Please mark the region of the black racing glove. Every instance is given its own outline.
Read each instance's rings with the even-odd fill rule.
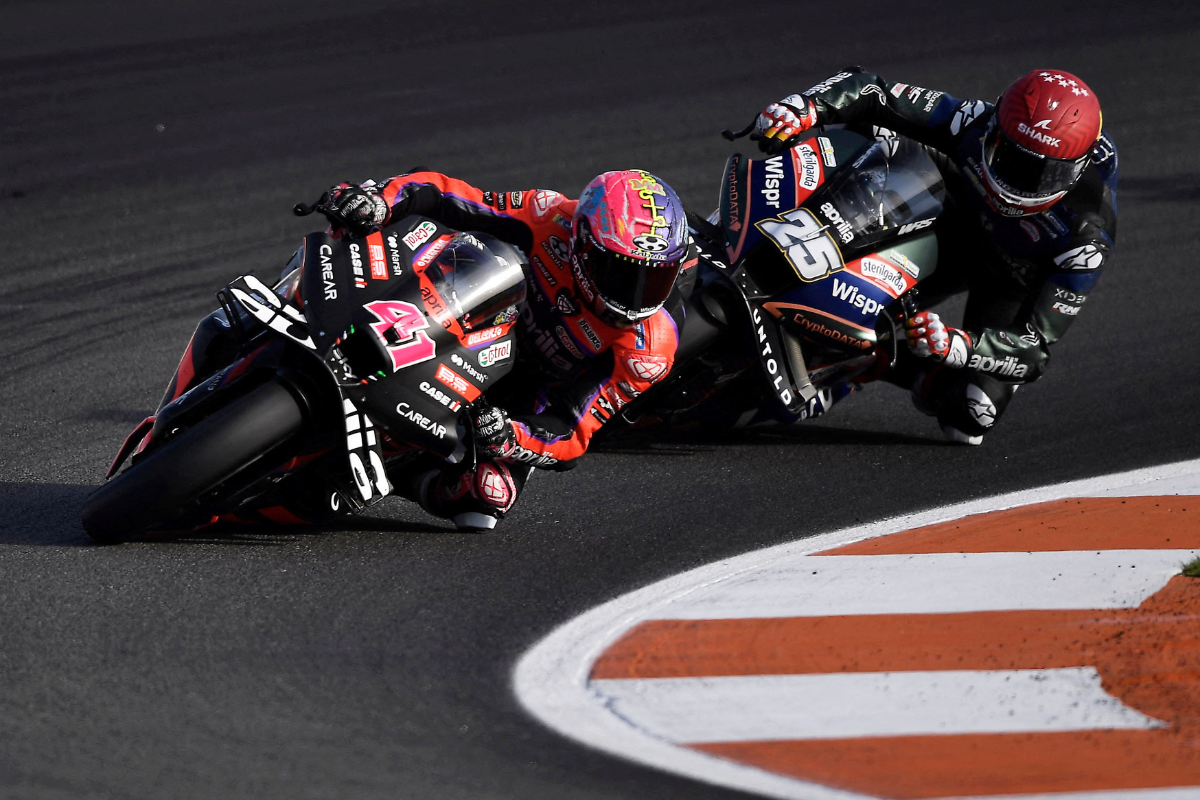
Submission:
[[[516,449],[516,440],[510,419],[503,409],[488,405],[483,405],[472,410],[472,422],[477,451],[483,456],[490,458],[503,458],[511,454]]]
[[[352,235],[361,236],[380,229],[388,221],[390,210],[387,203],[377,191],[346,183],[342,183],[330,189],[325,213],[335,227],[341,227]]]

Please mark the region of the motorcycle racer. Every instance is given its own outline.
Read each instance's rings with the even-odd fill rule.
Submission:
[[[337,234],[365,234],[417,213],[458,229],[489,233],[521,249],[529,258],[527,303],[519,325],[519,359],[513,374],[472,415],[479,463],[452,467],[433,463],[415,484],[399,488],[434,515],[452,519],[460,529],[489,529],[511,509],[533,468],[569,469],[586,450],[591,438],[614,414],[670,371],[677,345],[686,282],[692,281],[697,260],[690,250],[685,212],[675,192],[658,178],[642,170],[607,172],[590,181],[578,201],[549,190],[490,192],[430,170],[421,169],[377,183],[341,184],[330,190],[326,205]]]
[[[768,105],[755,121],[760,148],[771,154],[799,143],[813,127],[840,123],[880,138],[901,134],[927,146],[946,181],[946,214],[938,226],[939,269],[921,289],[921,301],[928,307],[962,291],[969,292],[961,330],[947,325],[928,309],[909,316],[905,329],[913,358],[902,359],[886,379],[912,389],[917,407],[937,418],[949,440],[978,445],[1006,408],[1018,386],[1040,378],[1049,363],[1050,347],[1062,337],[1097,283],[1115,244],[1118,158],[1114,140],[1103,130],[1100,106],[1093,91],[1075,75],[1057,70],[1034,70],[1011,84],[995,103],[955,98],[941,91],[886,80],[859,67],[848,67],[805,91]]]

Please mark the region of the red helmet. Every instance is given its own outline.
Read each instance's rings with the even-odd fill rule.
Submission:
[[[1076,76],[1062,71],[1036,70],[1018,79],[1002,95],[984,138],[983,151],[983,168],[987,190],[1002,212],[1021,215],[1042,211],[1060,199],[1079,179],[1090,161],[1090,153],[1101,132],[1102,118],[1100,106],[1094,92]]]

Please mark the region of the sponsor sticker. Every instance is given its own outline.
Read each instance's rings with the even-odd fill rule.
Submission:
[[[510,358],[512,350],[512,340],[508,339],[493,344],[481,351],[478,356],[478,361],[481,367],[487,367]]]
[[[505,329],[499,326],[489,328],[472,332],[467,335],[466,342],[467,347],[473,347],[498,339],[504,335]]]
[[[603,347],[602,341],[598,334],[595,332],[585,318],[581,318],[577,321],[579,327],[586,337],[593,350],[599,352]]]
[[[549,211],[551,207],[561,196],[558,192],[546,190],[539,190],[533,193],[532,201],[537,217],[543,217]]]
[[[1104,256],[1103,252],[1094,244],[1089,243],[1069,250],[1055,257],[1054,262],[1060,269],[1082,271],[1097,269],[1103,264]]]
[[[837,164],[835,152],[831,141],[825,137],[818,137],[817,139],[820,150],[821,158],[826,168],[835,168]]]
[[[861,260],[859,265],[861,274],[886,288],[897,297],[907,289],[907,283],[902,273],[890,264],[877,259],[866,257]]]
[[[885,252],[886,257],[899,266],[906,273],[916,280],[920,275],[920,269],[918,265],[902,253],[894,249]]]
[[[435,377],[440,382],[470,402],[474,402],[481,394],[480,390],[466,379],[443,364],[439,364]]]
[[[796,163],[796,173],[798,186],[808,192],[812,192],[819,186],[821,179],[821,165],[819,156],[810,143],[806,142],[793,150]]]
[[[437,230],[436,226],[431,222],[427,220],[421,222],[418,226],[403,237],[403,240],[410,250],[414,251],[421,245],[433,237]]]
[[[641,380],[649,382],[655,382],[664,375],[668,368],[669,364],[668,360],[664,357],[645,354],[635,354],[627,357],[626,363],[630,371]]]
[[[382,234],[378,232],[373,232],[366,239],[369,257],[371,277],[376,280],[388,280],[390,276],[384,250]]]
[[[759,191],[765,200],[765,204],[776,209],[780,208],[781,188],[785,177],[783,167],[783,155],[776,155],[763,162],[765,170],[763,184]]]
[[[396,413],[418,427],[430,433],[440,439],[446,436],[447,430],[445,426],[436,422],[416,411],[407,402],[400,402],[396,408]]]
[[[538,255],[534,254],[531,258],[538,271],[550,286],[556,286],[557,282],[550,272],[543,261]]]
[[[1080,310],[1080,306],[1075,306],[1060,302],[1055,302],[1052,307],[1052,309],[1065,315],[1072,316],[1077,315]]]
[[[469,362],[457,353],[451,353],[451,360],[455,365],[467,373],[473,379],[480,384],[485,384],[488,379],[487,375],[479,371]]]
[[[424,250],[420,254],[412,263],[415,268],[422,269],[426,267],[436,259],[452,239],[451,235],[443,235],[433,242]]]
[[[320,244],[318,252],[324,300],[336,300],[338,297],[337,289],[332,266],[332,247],[327,244]]]
[[[422,381],[419,385],[420,390],[444,406],[448,407],[453,411],[457,411],[462,407],[460,403],[447,395],[436,387],[432,386],[428,381]]]
[[[820,210],[825,217],[832,223],[837,230],[840,238],[843,243],[848,243],[853,240],[854,236],[853,229],[849,222],[844,219],[834,205],[827,201],[820,206]]]
[[[877,315],[884,309],[884,305],[863,293],[853,284],[834,277],[832,283],[832,296],[843,301],[852,307],[859,310],[860,316]]]
[[[551,234],[544,246],[547,252],[556,265],[561,269],[565,269],[567,261],[569,257],[569,247],[564,240]]]
[[[908,223],[900,227],[897,235],[905,235],[909,233],[929,227],[935,222],[934,218]]]

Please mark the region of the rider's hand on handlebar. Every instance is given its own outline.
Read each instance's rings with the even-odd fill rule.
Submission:
[[[511,422],[507,414],[503,409],[488,405],[483,405],[472,410],[471,417],[476,445],[479,455],[489,458],[502,458],[511,454],[517,445]]]
[[[755,133],[761,150],[769,154],[775,154],[793,145],[797,136],[815,125],[817,121],[817,112],[815,104],[811,99],[798,94],[794,94],[777,103],[770,104],[758,116],[755,123]]]
[[[386,201],[379,194],[348,183],[341,183],[329,190],[324,212],[336,227],[341,227],[353,235],[363,235],[379,229],[387,221],[390,210]]]
[[[967,362],[972,349],[970,338],[964,331],[944,325],[936,313],[929,311],[922,311],[906,319],[905,324],[905,331],[909,347],[915,355],[946,363],[949,367],[963,367]]]

